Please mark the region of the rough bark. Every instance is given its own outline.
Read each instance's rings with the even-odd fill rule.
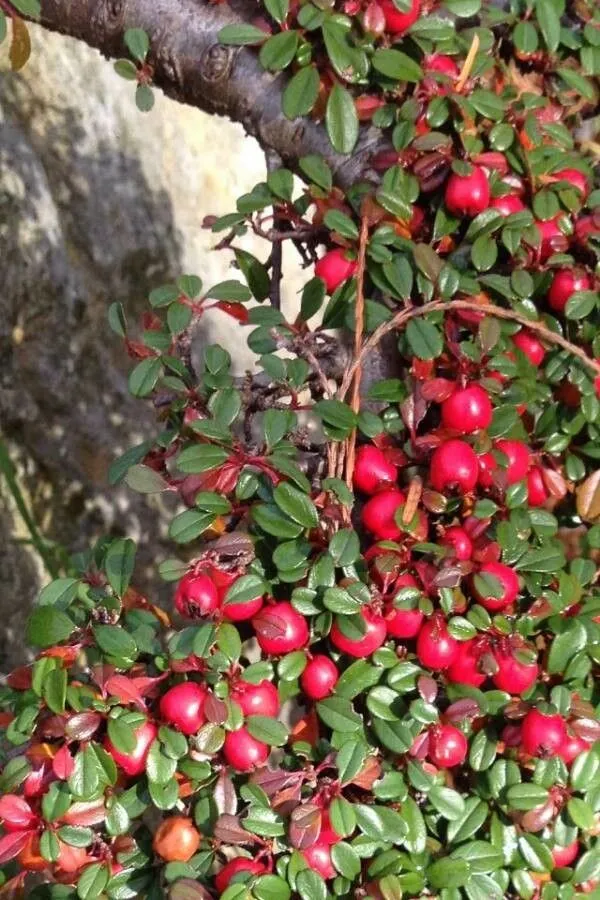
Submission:
[[[369,161],[373,152],[388,145],[378,129],[363,127],[356,149],[349,155],[338,154],[332,148],[322,125],[305,117],[289,121],[281,112],[281,96],[287,80],[287,74],[274,74],[263,71],[254,50],[224,46],[218,42],[218,33],[227,24],[253,21],[253,6],[248,0],[234,0],[230,3],[210,3],[205,0],[60,0],[42,0],[42,24],[47,28],[80,39],[110,57],[126,56],[123,34],[127,28],[141,28],[148,34],[151,47],[148,59],[154,70],[153,82],[169,96],[213,114],[225,115],[242,124],[248,133],[257,138],[263,148],[274,150],[288,166],[294,167],[298,158],[311,153],[321,154],[331,166],[336,182],[344,189],[361,178],[370,176]]]

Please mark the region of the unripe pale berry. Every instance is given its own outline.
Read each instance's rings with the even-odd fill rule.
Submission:
[[[302,689],[309,698],[315,700],[320,700],[328,696],[333,692],[339,676],[338,669],[332,659],[322,654],[318,654],[308,661],[301,675],[300,681]]]
[[[348,251],[343,248],[337,248],[326,253],[315,265],[315,275],[323,280],[325,284],[327,292],[331,294],[345,281],[356,273],[357,265],[356,260],[348,258]]]
[[[553,310],[558,313],[563,313],[566,305],[571,296],[577,292],[591,290],[592,285],[592,281],[584,271],[580,269],[563,268],[556,271],[548,294],[548,303]]]
[[[465,216],[474,217],[488,208],[490,200],[490,189],[488,179],[483,168],[478,166],[473,166],[471,172],[467,175],[451,174],[446,186],[445,195],[445,203],[450,213],[456,216]]]
[[[470,434],[488,427],[492,421],[493,409],[489,395],[486,390],[479,385],[473,384],[458,389],[441,404],[441,415],[443,424],[448,428],[463,434]]]
[[[372,494],[384,485],[393,484],[396,480],[396,467],[388,461],[384,453],[376,446],[368,444],[362,446],[357,450],[353,478],[354,487],[363,493]]]
[[[204,708],[207,692],[205,687],[193,682],[184,682],[169,689],[160,700],[160,713],[163,720],[186,735],[194,735],[205,722]]]
[[[472,447],[464,441],[458,440],[449,440],[438,447],[432,455],[430,463],[430,478],[433,488],[442,493],[448,489],[458,488],[465,493],[472,491],[477,483],[479,469],[477,457]]]

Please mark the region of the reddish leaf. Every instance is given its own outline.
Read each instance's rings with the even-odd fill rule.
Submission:
[[[0,818],[4,820],[4,826],[12,831],[18,831],[31,828],[37,821],[37,816],[34,814],[29,805],[22,797],[12,794],[6,794],[0,798]]]
[[[319,835],[321,827],[321,809],[315,805],[310,803],[305,803],[295,808],[292,813],[290,819],[289,832],[289,838],[293,847],[300,850],[305,849],[315,843]]]
[[[220,301],[215,304],[215,306],[244,325],[248,322],[248,311],[242,304],[226,301]]]
[[[88,740],[93,736],[103,721],[103,717],[98,713],[87,711],[72,716],[67,722],[65,726],[65,734],[71,740],[83,741]]]
[[[27,830],[7,834],[0,838],[0,866],[16,857],[26,845],[31,836],[35,835],[35,831]]]
[[[52,769],[57,778],[64,780],[68,779],[72,773],[74,768],[74,760],[70,752],[67,744],[64,744],[58,751],[52,762]]]
[[[235,845],[253,843],[259,839],[243,828],[237,816],[225,814],[219,817],[216,822],[214,828],[214,837],[218,840],[226,843]]]
[[[60,822],[76,826],[91,826],[102,823],[105,819],[106,813],[103,799],[93,801],[74,803],[62,818]]]
[[[20,666],[14,670],[8,675],[7,680],[8,685],[15,690],[27,690],[31,687],[32,681],[32,671],[31,666]]]
[[[118,698],[120,702],[126,704],[133,703],[145,710],[145,704],[141,692],[133,680],[123,675],[116,674],[109,678],[104,684],[104,690],[107,694]]]
[[[235,788],[232,781],[224,768],[220,773],[215,786],[213,795],[218,810],[221,815],[229,814],[234,815],[237,808],[237,798]]]

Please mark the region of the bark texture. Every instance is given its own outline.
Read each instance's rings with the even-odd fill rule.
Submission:
[[[289,121],[281,112],[281,95],[288,77],[285,73],[273,74],[263,71],[254,50],[220,45],[217,35],[226,24],[252,21],[257,12],[249,0],[233,0],[227,3],[211,3],[204,0],[53,0],[42,0],[42,24],[47,28],[80,39],[110,57],[126,56],[123,34],[127,28],[142,28],[149,36],[151,49],[148,60],[154,69],[154,81],[168,96],[213,114],[224,115],[242,124],[248,133],[256,138],[263,148],[275,151],[287,165],[294,167],[298,158],[311,153],[319,153],[326,158],[340,187],[347,187],[360,178],[370,176],[369,161],[374,151],[387,145],[378,129],[363,127],[357,146],[351,155],[340,155],[332,149],[322,125],[306,118]]]

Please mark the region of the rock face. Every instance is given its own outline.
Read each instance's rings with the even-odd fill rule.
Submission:
[[[0,438],[16,465],[18,486],[44,537],[72,551],[84,549],[100,534],[127,534],[141,542],[138,582],[164,600],[166,587],[152,577],[152,563],[174,550],[166,547],[162,501],[142,499],[125,488],[109,488],[106,478],[109,462],[122,451],[154,432],[152,409],[128,396],[126,380],[130,362],[106,322],[107,306],[116,299],[122,302],[131,321],[137,320],[150,288],[187,271],[200,275],[207,285],[226,277],[231,254],[209,252],[215,237],[201,227],[204,214],[231,212],[237,197],[264,177],[264,159],[257,145],[245,138],[238,127],[177,105],[159,95],[150,115],[136,111],[131,84],[120,79],[98,53],[73,41],[32,29],[33,54],[22,73],[0,72],[0,257],[3,271],[0,298]],[[23,658],[21,638],[26,610],[49,577],[34,549],[24,542],[30,536],[6,483],[0,476],[0,672]],[[222,320],[207,321],[203,341],[223,338]]]

